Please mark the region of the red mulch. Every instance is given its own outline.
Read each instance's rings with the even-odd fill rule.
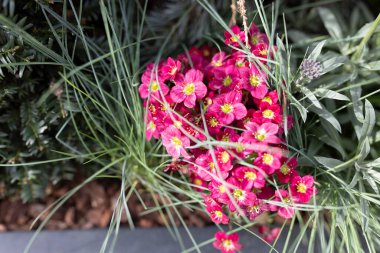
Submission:
[[[120,181],[114,180],[101,180],[92,182],[87,185],[77,193],[55,213],[47,224],[45,228],[54,230],[71,229],[79,229],[104,228],[108,226],[120,193]],[[19,230],[30,230],[30,227],[35,218],[56,200],[78,184],[78,182],[63,182],[55,186],[49,186],[46,190],[46,197],[42,200],[24,204],[18,197],[8,198],[0,200],[0,231]],[[144,216],[140,215],[145,209],[137,197],[133,194],[128,202],[128,206],[135,226],[146,228],[165,225],[165,220],[157,211]],[[184,208],[179,208],[182,217],[189,226],[201,227],[211,224],[207,214],[199,211],[194,211]],[[154,203],[150,194],[140,189],[139,191],[144,201],[145,205],[153,207]],[[128,227],[127,215],[123,212],[121,218],[121,224]],[[176,225],[180,224],[179,219],[173,214]],[[45,220],[49,212],[46,212],[40,220]],[[34,225],[33,229],[38,228]],[[40,224],[40,221],[35,224]]]

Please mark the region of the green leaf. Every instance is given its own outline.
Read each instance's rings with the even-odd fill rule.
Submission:
[[[318,43],[310,54],[308,58],[311,59],[316,60],[319,56],[321,53],[321,51],[326,41],[327,40],[324,40]]]
[[[322,106],[322,109],[320,109],[314,106],[311,106],[310,109],[312,111],[319,115],[320,119],[325,121],[332,125],[340,134],[341,132],[341,127],[339,122],[326,108]]]
[[[325,27],[331,36],[335,39],[339,39],[343,38],[343,34],[340,26],[338,21],[332,11],[326,8],[320,7],[318,10],[320,16],[323,22]]]
[[[304,122],[306,122],[307,116],[307,112],[308,112],[306,108],[304,107],[298,102],[299,103],[291,103],[289,104],[295,106],[300,113],[301,116]]]
[[[360,137],[359,142],[360,143],[364,141],[364,138],[370,136],[373,130],[374,126],[376,122],[376,117],[374,109],[371,103],[367,100],[365,100],[365,116],[362,128],[361,129]]]
[[[358,32],[354,35],[354,37],[359,39],[365,37],[370,30],[373,25],[375,21],[373,21],[371,22],[366,24],[360,28]],[[380,27],[377,27],[376,32],[380,31]]]
[[[380,168],[380,158],[379,158],[375,159],[376,160],[370,162],[366,164],[367,165],[365,166],[372,167]],[[380,176],[379,179],[380,181]]]
[[[338,56],[329,59],[322,62],[322,68],[323,66],[322,75],[323,75],[337,68],[342,65],[347,61],[347,57],[345,56]]]
[[[322,98],[327,98],[336,100],[349,101],[351,100],[346,96],[342,94],[328,89],[323,88],[319,88],[314,91],[314,93],[315,95]]]
[[[367,64],[363,65],[363,67],[372,71],[376,71],[380,70],[380,61],[373,61],[375,62],[371,62]]]
[[[318,163],[322,164],[324,166],[329,169],[333,169],[337,167],[339,167],[339,165],[343,164],[343,161],[337,159],[326,157],[319,156],[315,156],[315,160],[316,159]]]
[[[362,91],[361,87],[356,87],[358,88],[354,88],[350,89],[351,99],[353,103],[353,109],[355,116],[359,122],[363,122],[364,120],[363,109],[363,105],[361,101],[360,100],[361,93]]]
[[[316,97],[313,92],[312,92],[307,88],[303,86],[301,88],[301,92],[304,93],[305,97],[309,99],[313,104],[315,106],[320,109],[322,109],[322,106],[319,101]]]
[[[376,183],[373,177],[372,177],[365,171],[363,171],[363,179],[365,179],[371,187],[374,190],[376,194],[379,194],[379,191]]]

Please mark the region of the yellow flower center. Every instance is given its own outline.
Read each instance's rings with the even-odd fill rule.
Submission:
[[[210,126],[212,127],[216,127],[219,123],[217,119],[215,117],[211,117],[208,121]]]
[[[220,185],[219,188],[218,187],[220,193],[225,193],[226,191],[226,187],[224,185]]]
[[[256,87],[258,87],[260,83],[260,81],[259,77],[255,76],[251,76],[249,77],[249,81],[251,85],[251,86]]]
[[[162,110],[160,111],[165,111],[169,108],[165,105],[162,105],[160,109]]]
[[[223,81],[223,85],[227,87],[228,86],[230,86],[232,82],[232,78],[230,76],[226,76],[228,77],[225,77]]]
[[[267,109],[263,111],[262,114],[264,118],[273,119],[274,117],[274,112],[272,110],[268,109]]]
[[[229,142],[230,140],[229,136],[230,135],[227,134],[223,135],[221,140],[225,142]]]
[[[154,129],[152,130],[156,129],[156,124],[152,121],[150,121],[148,125],[148,129]]]
[[[172,137],[171,141],[172,143],[177,149],[181,147],[182,145],[182,141],[177,137]]]
[[[215,213],[214,214],[218,217],[220,218],[224,215],[223,214],[221,211],[217,210],[213,212]]]
[[[298,183],[297,186],[297,192],[302,193],[306,193],[307,187],[304,183]]]
[[[290,172],[290,168],[285,164],[281,166],[280,171],[282,174],[286,175]]]
[[[222,151],[224,152],[221,152],[220,156],[220,160],[222,163],[226,163],[230,160],[230,156],[227,151]]]
[[[254,134],[254,135],[257,140],[261,142],[262,141],[266,138],[266,131],[262,129],[258,131]]]
[[[257,36],[256,35],[252,35],[251,38],[251,43],[254,45],[256,45],[258,42],[259,41]]]
[[[182,122],[180,121],[176,121],[175,120],[174,125],[176,128],[180,128],[182,126]]]
[[[266,56],[267,54],[267,50],[260,50],[259,53],[261,56]]]
[[[214,61],[213,64],[215,67],[219,67],[223,65],[223,62],[220,60],[216,61]]]
[[[267,103],[272,104],[272,101],[270,97],[268,96],[267,96],[263,98],[262,101],[267,102]]]
[[[197,185],[201,186],[202,184],[202,180],[198,179],[195,179],[193,183],[196,185]]]
[[[190,83],[186,84],[183,90],[184,94],[186,95],[190,95],[194,93],[195,89],[195,85],[193,83]]]
[[[238,42],[239,39],[240,41],[240,36],[235,34],[235,35],[231,37],[231,41],[234,42]]]
[[[239,189],[235,189],[233,192],[233,195],[235,199],[239,200],[243,198],[244,198],[245,192],[243,190]]]
[[[256,173],[255,173],[251,171],[246,171],[244,176],[245,178],[252,181],[256,179],[257,177]]]
[[[262,160],[263,158],[263,163],[267,165],[271,165],[272,164],[274,159],[272,155],[266,153],[264,154]]]
[[[215,168],[215,163],[213,162],[209,162],[209,164],[208,165],[211,170],[214,170]]]
[[[152,114],[156,114],[156,106],[152,104],[149,105],[149,110]]]
[[[152,92],[156,92],[159,88],[159,85],[157,81],[152,81],[151,86],[151,90]]]
[[[174,75],[178,68],[175,66],[174,66],[169,73],[171,74],[169,75]]]
[[[244,145],[242,144],[244,143],[238,143],[236,149],[237,152],[240,153],[244,151],[245,149]]]
[[[240,68],[244,66],[245,65],[243,60],[240,60],[236,62],[235,65],[236,67]]]
[[[223,240],[223,248],[228,251],[232,250],[233,248],[234,250],[233,242],[230,240]]]
[[[289,204],[291,202],[289,197],[285,197],[284,199],[283,197],[283,202],[287,204]]]
[[[220,110],[226,114],[230,114],[229,113],[233,112],[233,106],[230,104],[226,103],[222,105],[220,109],[222,109]]]
[[[208,56],[210,56],[210,51],[208,50],[203,50],[203,55],[207,57]]]

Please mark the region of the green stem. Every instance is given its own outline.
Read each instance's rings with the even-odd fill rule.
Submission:
[[[380,22],[380,14],[379,14],[373,24],[369,31],[366,35],[362,40],[354,54],[352,58],[353,60],[357,60],[364,47],[368,41],[375,31]]]

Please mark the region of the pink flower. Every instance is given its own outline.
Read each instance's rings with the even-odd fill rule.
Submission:
[[[191,187],[199,192],[200,192],[204,191],[207,187],[207,183],[203,180],[197,174],[193,173],[192,173],[190,177],[190,182],[195,185]]]
[[[273,174],[275,171],[276,170],[280,168],[281,164],[279,159],[280,159],[281,154],[278,154],[266,152],[261,152],[257,158],[255,158],[254,163],[254,165],[260,168],[266,172],[269,175]]]
[[[226,67],[222,67],[215,70],[214,73],[215,78],[209,83],[209,87],[210,89],[217,90],[221,89],[221,93],[232,91],[237,84],[239,80],[238,79],[239,73],[236,67],[232,65],[227,65]]]
[[[249,190],[253,188],[262,188],[264,187],[266,182],[263,174],[259,171],[252,168],[247,167],[243,166],[240,166],[233,170],[232,175],[236,178],[241,181],[241,184],[244,189],[249,189]]]
[[[227,57],[225,52],[223,51],[222,51],[218,53],[213,56],[211,61],[210,66],[211,68],[220,67],[224,65],[225,63],[225,61]]]
[[[255,48],[257,44],[262,43],[268,43],[268,40],[265,34],[260,33],[260,31],[257,26],[253,23],[250,28],[249,31],[249,42],[252,48]]]
[[[250,65],[246,59],[246,54],[242,52],[234,52],[231,54],[231,58],[230,58],[226,61],[226,65],[232,65],[236,67],[238,71],[239,75],[249,70],[248,66]]]
[[[257,216],[258,216],[262,213],[267,210],[266,204],[261,200],[260,199],[256,199],[253,203],[252,205],[246,207],[245,212],[245,213],[249,218],[251,220],[255,220]]]
[[[153,137],[156,139],[158,139],[160,135],[160,133],[157,128],[156,123],[155,123],[153,118],[149,120],[148,121],[146,129],[146,137],[148,141]]]
[[[212,135],[213,135],[219,132],[222,126],[220,122],[216,113],[207,113],[205,116],[208,132]]]
[[[220,177],[223,179],[227,178],[229,174],[228,171],[224,170],[225,169],[220,169],[220,174],[218,171],[216,166],[217,166],[212,157],[210,153],[209,153],[198,156],[195,161],[195,162],[197,166],[195,166],[196,168],[197,173],[203,180],[208,181],[212,180],[214,176],[215,177]]]
[[[262,62],[266,62],[269,53],[268,50],[269,50],[268,47],[269,47],[267,43],[258,43],[252,51],[252,53],[256,56],[261,58],[260,61]]]
[[[282,202],[283,205],[277,207],[276,209],[278,210],[278,215],[286,219],[292,218],[294,216],[294,212],[293,201],[290,195],[289,196],[289,191],[280,189],[275,192],[275,196],[274,201]],[[272,209],[273,211],[273,206]]]
[[[253,121],[259,123],[271,122],[275,124],[281,124],[283,119],[282,120],[281,111],[281,107],[277,104],[268,105],[270,104],[265,104],[261,106],[260,110],[255,112],[254,115]]]
[[[294,157],[289,159],[286,157],[282,157],[280,160],[282,165],[281,165],[280,169],[276,171],[276,174],[278,178],[281,183],[288,183],[292,177],[297,176],[298,176],[298,174],[296,170],[295,170],[298,164],[297,159]]]
[[[215,201],[210,195],[202,194],[201,196],[203,197],[204,203],[206,206],[217,207],[221,207],[220,204]]]
[[[235,130],[229,128],[225,128],[223,132],[219,132],[217,135],[217,140],[225,142],[234,142],[238,140],[240,136],[237,134]]]
[[[263,239],[267,242],[270,243],[274,241],[278,236],[281,231],[281,228],[277,227],[278,228],[273,228],[269,233],[265,235]]]
[[[247,139],[243,137],[239,137],[239,139],[233,143],[237,146],[233,149],[234,153],[234,154],[243,159],[247,158],[246,157],[254,152],[251,144]]]
[[[278,101],[278,95],[276,90],[268,92],[262,99],[254,99],[256,105],[260,108],[264,105],[269,105],[276,104]]]
[[[215,234],[215,238],[216,240],[213,244],[213,246],[221,251],[221,253],[234,253],[242,248],[240,244],[238,244],[239,238],[238,234],[237,233],[233,233],[229,235],[221,231],[220,231]]]
[[[229,219],[223,212],[222,207],[213,205],[215,206],[209,205],[211,206],[206,206],[206,210],[210,213],[211,217],[211,219],[214,223],[219,224],[228,224],[229,220]]]
[[[168,153],[174,158],[179,158],[181,154],[182,155],[186,158],[190,157],[186,150],[184,149],[189,146],[190,146],[190,141],[187,137],[182,135],[181,131],[175,127],[176,126],[170,125],[165,131],[161,133],[161,136],[163,144],[166,148]]]
[[[227,151],[221,147],[217,146],[214,150],[215,157],[220,170],[230,171],[232,168],[232,161],[234,158],[234,157],[230,155],[228,151]]]
[[[266,80],[267,78],[265,73],[261,73],[256,67],[252,66],[249,70],[244,73],[243,72],[243,77],[241,78],[242,88],[248,90],[254,98],[258,99],[262,99],[267,93],[268,89],[266,84]]]
[[[229,198],[227,192],[229,189],[227,185],[225,185],[218,181],[214,180],[212,180],[208,185],[208,187],[211,193],[211,197],[221,203],[226,204],[229,202]]]
[[[256,195],[248,189],[243,187],[242,184],[235,178],[231,177],[226,181],[234,187],[231,190],[231,194],[234,200],[230,199],[228,204],[229,210],[233,212],[237,210],[239,208],[237,207],[242,208],[245,206],[253,205],[252,204],[256,199]]]
[[[292,195],[294,199],[302,203],[306,203],[310,200],[311,196],[317,193],[317,189],[314,186],[314,180],[313,176],[306,176],[302,177],[298,176],[296,176],[292,178],[290,186]]]
[[[239,46],[239,41],[244,44],[245,39],[245,35],[243,30],[242,32],[239,27],[236,25],[234,26],[232,26],[231,29],[233,34],[232,35],[229,31],[225,31],[224,34],[226,39],[225,40],[225,44],[235,46]]]
[[[264,144],[269,143],[276,144],[281,143],[281,140],[275,135],[277,134],[279,129],[278,125],[271,123],[264,123],[260,125],[254,122],[250,122],[245,125],[245,127],[247,130],[243,132],[242,137],[246,138],[248,140],[252,143],[260,143]]]
[[[213,104],[208,108],[208,112],[217,114],[219,118],[219,121],[223,124],[231,124],[235,119],[237,120],[241,119],[246,116],[247,112],[247,111],[245,107],[240,101],[239,97],[238,97],[230,92],[230,93],[225,94],[218,97],[214,99]]]
[[[169,88],[166,86],[161,77],[157,78],[156,73],[151,73],[145,72],[142,77],[142,83],[139,88],[139,91],[140,97],[144,99],[149,97],[149,95],[156,99],[160,98],[160,89],[164,96],[169,92]]]
[[[170,57],[169,57],[166,64],[162,66],[161,71],[161,76],[165,79],[175,80],[175,79],[181,68],[181,62],[177,60],[174,60]]]
[[[203,74],[201,71],[194,69],[190,69],[185,75],[183,80],[178,81],[172,89],[170,94],[173,101],[177,103],[184,101],[184,105],[189,108],[193,108],[197,99],[201,99],[205,96],[207,92],[207,88],[203,82],[202,83],[203,78]]]

